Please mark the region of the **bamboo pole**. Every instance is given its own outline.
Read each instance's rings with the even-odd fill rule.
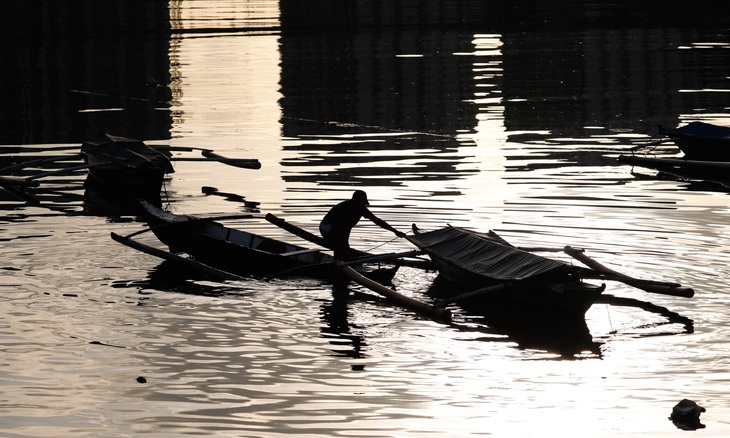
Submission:
[[[653,282],[649,280],[640,280],[618,272],[611,269],[590,258],[582,252],[567,245],[564,250],[566,254],[581,262],[598,273],[605,274],[612,280],[619,281],[631,286],[641,289],[648,292],[666,295],[684,297],[690,298],[694,296],[694,289],[677,285],[658,282]]]
[[[271,213],[267,213],[265,219],[269,222],[303,239],[328,249],[333,250],[332,245],[323,238],[301,228],[288,222],[284,219],[278,217]],[[404,266],[428,270],[434,269],[433,264],[429,261],[417,259],[418,260],[408,260],[402,259],[397,262]],[[350,248],[350,255],[354,257],[371,257],[373,254]]]
[[[288,222],[284,219],[278,217],[268,212],[265,217],[267,221],[301,238],[325,248],[332,250],[332,246],[325,239]],[[357,250],[351,249],[353,256],[360,257],[366,257],[371,256],[371,254]]]
[[[344,275],[359,284],[385,297],[399,305],[414,311],[422,315],[427,316],[441,322],[451,322],[451,310],[440,307],[437,307],[400,294],[393,290],[362,275],[350,267],[338,262],[337,264],[339,271]]]
[[[111,235],[112,239],[127,246],[153,256],[176,263],[182,266],[198,270],[217,277],[228,280],[248,280],[247,278],[225,271],[215,268],[200,262],[143,244],[128,237],[122,236],[112,232]]]
[[[26,177],[12,176],[8,176],[0,175],[0,186],[14,186],[31,187],[35,187],[39,186],[38,181],[35,181]]]

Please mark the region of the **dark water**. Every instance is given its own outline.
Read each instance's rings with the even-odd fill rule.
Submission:
[[[59,2],[13,2],[3,16],[3,105],[0,117],[0,167],[31,159],[68,154],[67,160],[38,165],[17,173],[24,176],[68,166],[82,141],[102,131],[142,139],[149,143],[212,148],[226,156],[260,159],[258,172],[209,162],[174,162],[176,171],[165,182],[164,199],[178,212],[212,215],[271,211],[312,230],[329,207],[358,188],[367,190],[374,212],[404,231],[414,222],[427,229],[450,224],[497,231],[518,245],[579,246],[601,262],[633,276],[680,282],[697,290],[692,300],[645,293],[620,284],[608,283],[609,300],[593,305],[582,324],[559,327],[485,319],[454,306],[455,324],[439,324],[375,300],[334,298],[330,283],[301,279],[220,283],[185,271],[112,242],[109,232],[131,233],[144,227],[115,206],[111,211],[84,184],[85,172],[45,177],[23,197],[0,191],[0,349],[0,409],[4,436],[410,436],[617,436],[679,436],[684,433],[667,419],[674,404],[687,397],[704,406],[702,436],[721,437],[730,434],[726,261],[730,255],[727,188],[709,183],[681,181],[617,163],[616,156],[656,135],[658,124],[672,127],[699,120],[730,126],[728,75],[730,39],[725,7],[713,10],[668,4],[661,8],[572,1],[531,7],[445,2],[372,6],[335,3],[193,1],[153,2]],[[403,267],[393,282],[401,293],[429,301],[440,294],[435,275]],[[409,246],[366,221],[355,229],[352,245],[372,251],[405,250]],[[236,219],[230,225],[289,240],[298,240],[260,219]],[[668,144],[653,151],[660,156],[682,156]]]

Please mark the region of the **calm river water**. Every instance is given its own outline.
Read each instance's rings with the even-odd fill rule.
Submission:
[[[404,231],[413,223],[428,229],[450,224],[498,232],[517,245],[580,246],[606,265],[637,277],[680,282],[697,290],[691,300],[648,293],[610,282],[606,294],[628,300],[596,303],[586,314],[586,329],[576,337],[542,328],[503,327],[453,306],[454,324],[440,324],[378,301],[334,299],[330,283],[304,279],[215,282],[113,242],[109,233],[130,234],[145,227],[132,216],[100,209],[84,186],[85,172],[48,176],[27,192],[39,201],[37,206],[0,191],[0,435],[7,437],[342,436],[346,437],[563,436],[686,436],[668,418],[673,406],[686,397],[706,407],[698,437],[730,436],[730,273],[730,199],[726,188],[708,183],[683,181],[617,163],[616,156],[656,135],[658,123],[671,128],[698,120],[730,126],[730,33],[727,10],[710,14],[632,6],[630,11],[596,1],[551,3],[550,9],[476,5],[463,1],[403,2],[381,7],[336,3],[201,1],[107,2],[14,2],[4,26],[15,37],[4,45],[4,104],[0,117],[0,168],[27,159],[77,153],[82,141],[101,131],[155,143],[210,148],[225,156],[260,159],[261,170],[247,170],[210,162],[175,161],[175,171],[165,182],[164,203],[177,212],[211,216],[270,211],[313,231],[328,208],[360,188],[368,192],[373,212]],[[365,220],[353,231],[352,245],[371,251],[407,250],[410,245]],[[403,267],[393,281],[399,292],[427,301],[438,292],[434,274]],[[261,219],[235,219],[227,224],[286,240],[300,241]],[[53,162],[17,173],[26,176],[70,164]],[[652,151],[658,156],[682,156],[669,143]],[[139,240],[155,245],[154,236],[141,234]]]

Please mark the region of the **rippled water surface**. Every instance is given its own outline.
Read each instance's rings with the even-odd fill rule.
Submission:
[[[413,7],[303,9],[294,2],[173,1],[167,5],[48,8],[33,14],[20,5],[12,11],[27,20],[11,29],[23,37],[10,53],[6,82],[16,84],[1,115],[0,169],[25,160],[69,154],[66,160],[40,164],[15,173],[23,177],[68,166],[82,141],[99,131],[131,136],[153,144],[211,148],[224,156],[260,159],[260,171],[211,162],[174,161],[175,171],[164,182],[163,203],[174,211],[209,216],[255,213],[255,219],[228,219],[228,225],[303,244],[258,216],[269,211],[313,231],[329,207],[359,189],[367,190],[374,213],[401,230],[457,225],[484,231],[494,229],[516,245],[577,246],[607,266],[637,277],[678,282],[696,289],[692,299],[648,293],[609,282],[605,300],[591,307],[583,324],[563,328],[496,323],[453,305],[454,323],[440,324],[374,298],[334,295],[330,282],[300,278],[220,282],[112,242],[109,233],[131,234],[145,227],[115,201],[111,212],[85,184],[86,171],[46,176],[22,194],[0,191],[0,413],[5,437],[275,436],[685,436],[668,418],[674,404],[687,397],[706,407],[699,436],[717,437],[730,435],[728,278],[725,270],[730,253],[730,213],[726,186],[680,179],[619,163],[616,156],[650,141],[659,124],[672,127],[698,120],[730,126],[728,76],[730,31],[707,16],[688,28],[678,12],[652,18],[640,8],[627,16],[592,1],[564,10],[467,7],[459,2]],[[434,273],[402,267],[392,283],[400,293],[431,302],[443,287]],[[408,250],[410,245],[365,220],[353,231],[352,246],[376,252]],[[654,156],[682,156],[671,143],[652,149]],[[137,239],[158,246],[150,232]],[[176,152],[174,157],[200,157],[194,152]]]

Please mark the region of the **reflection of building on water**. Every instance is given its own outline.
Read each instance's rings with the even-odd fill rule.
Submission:
[[[3,88],[3,109],[0,113],[0,144],[43,143],[78,143],[96,134],[107,132],[142,139],[168,139],[172,121],[169,111],[163,110],[169,101],[169,89],[147,85],[151,78],[163,84],[169,83],[169,35],[170,23],[167,2],[131,2],[124,0],[88,1],[80,2],[59,0],[50,2],[11,2],[4,6],[2,23],[5,34],[11,40],[5,42],[0,80]]]
[[[281,1],[282,105],[284,135],[290,137],[409,131],[441,134],[445,137],[377,138],[367,143],[338,139],[340,144],[296,144],[288,147],[308,155],[290,166],[348,165],[355,153],[368,152],[371,157],[379,150],[402,151],[402,158],[426,144],[438,151],[453,152],[465,144],[454,137],[474,131],[479,120],[489,119],[508,133],[509,140],[516,143],[544,143],[556,138],[584,138],[627,130],[651,135],[659,122],[674,125],[683,114],[728,106],[727,93],[700,92],[705,88],[722,88],[726,72],[711,67],[728,58],[727,50],[684,50],[712,36],[713,27],[725,29],[721,19],[692,9],[657,8],[642,5],[597,7],[591,2],[571,2],[570,6],[536,3],[527,6],[443,0],[428,3],[409,1],[385,4],[322,2],[313,3]],[[427,162],[426,166],[443,179],[455,178],[454,165],[443,166],[443,159]],[[499,50],[482,52],[468,36],[476,41],[485,35],[500,39]],[[349,175],[324,172],[334,179],[353,178]],[[471,152],[462,148],[454,158],[458,161]],[[707,36],[696,31],[707,27]],[[311,176],[322,179],[321,172]]]
[[[431,151],[423,155],[423,150],[455,153],[459,147],[457,135],[470,128],[474,119],[473,106],[453,96],[467,96],[473,89],[469,57],[453,57],[452,53],[466,51],[471,44],[444,27],[436,26],[426,32],[417,27],[391,25],[392,16],[374,17],[377,21],[361,31],[332,24],[357,20],[360,13],[372,14],[360,7],[336,6],[314,21],[308,21],[311,12],[292,2],[282,2],[281,59],[282,124],[284,136],[306,139],[286,146],[288,150],[298,152],[297,158],[282,164],[294,167],[318,167],[310,171],[290,172],[283,177],[288,181],[370,181],[380,177],[384,184],[398,185],[415,173],[423,175],[430,169],[438,169],[435,179],[456,177],[455,166],[460,160],[445,161],[441,158],[431,165]],[[394,168],[393,161],[413,159],[415,150],[421,150],[422,164]],[[309,134],[318,138],[332,136],[333,143],[305,142]],[[367,160],[368,166],[359,166],[360,160]]]

